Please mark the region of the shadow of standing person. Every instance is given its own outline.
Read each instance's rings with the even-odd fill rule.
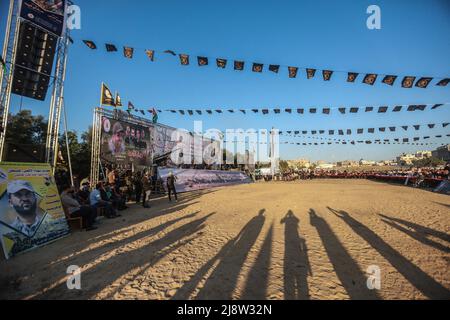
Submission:
[[[344,221],[352,228],[352,230],[366,241],[376,250],[415,287],[427,297],[431,299],[450,299],[450,291],[402,255],[387,243],[373,231],[352,217],[345,211],[339,211],[328,207],[329,210]]]
[[[305,240],[299,236],[299,223],[300,221],[290,209],[285,217],[280,222],[281,224],[285,224],[285,243],[284,266],[284,295],[286,300],[310,299],[307,278],[312,274],[309,262],[307,248]]]
[[[311,209],[309,212],[311,225],[316,228],[335,272],[337,276],[350,298],[351,299],[379,299],[378,294],[367,287],[367,277],[363,271],[353,259],[327,223],[326,220],[316,214],[315,210]]]
[[[231,300],[238,280],[239,274],[246,259],[250,251],[257,239],[263,227],[265,220],[265,209],[262,209],[257,216],[251,219],[236,237],[232,241],[234,242],[232,248],[221,258],[220,262],[205,283],[203,287],[198,294],[197,299],[204,300]]]
[[[271,262],[271,258],[273,238],[273,232],[274,226],[272,224],[266,236],[253,266],[251,270],[248,275],[243,293],[240,299],[245,300],[263,300],[267,299],[267,292],[269,277],[269,270]]]

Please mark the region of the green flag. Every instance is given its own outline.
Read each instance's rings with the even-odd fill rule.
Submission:
[[[158,115],[155,109],[153,107],[152,113],[153,115],[152,121],[155,125],[158,121]]]

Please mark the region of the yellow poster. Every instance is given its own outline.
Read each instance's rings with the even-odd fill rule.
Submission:
[[[38,247],[67,235],[69,231],[56,185],[49,164],[21,163],[13,163],[1,162],[0,167],[0,231],[2,247],[7,259],[22,252]]]

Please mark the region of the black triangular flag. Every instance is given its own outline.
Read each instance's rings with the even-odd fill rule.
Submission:
[[[234,61],[234,70],[242,71],[244,68],[245,62],[243,61]]]
[[[253,63],[252,70],[254,72],[261,73],[263,70],[263,64],[257,63]]]
[[[333,71],[329,70],[323,70],[322,72],[323,76],[323,80],[325,81],[329,81],[330,80],[333,73]]]
[[[116,46],[112,44],[105,44],[107,52],[116,52],[118,51]]]
[[[227,60],[225,59],[217,58],[216,61],[217,67],[222,68],[226,68]]]
[[[279,67],[281,66],[277,65],[269,65],[269,71],[276,73],[280,72],[279,71]]]
[[[415,86],[419,88],[427,88],[427,87],[432,80],[434,78],[428,77],[424,77],[420,78],[416,83]]]
[[[93,50],[97,49],[97,48],[96,44],[92,41],[88,40],[83,40],[83,41],[86,45],[89,48]]]
[[[209,62],[207,57],[202,57],[198,56],[197,59],[198,61],[198,65],[201,66],[206,66],[210,63]]]
[[[353,82],[351,83],[355,82],[355,81],[359,74],[354,72],[348,72],[347,82]]]
[[[363,83],[370,85],[374,85],[374,82],[375,84],[377,78],[377,74],[366,74],[366,75],[363,80]]]
[[[405,76],[402,81],[402,87],[405,88],[412,88],[413,85],[416,78],[417,77],[411,76]]]
[[[447,86],[450,81],[450,78],[445,78],[447,79],[444,79],[440,81],[435,85],[439,86]]]
[[[386,75],[382,81],[384,83],[392,86],[395,82],[395,81],[397,78],[397,76],[393,75]]]

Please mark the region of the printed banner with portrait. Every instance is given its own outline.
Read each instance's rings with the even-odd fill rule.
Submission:
[[[160,168],[158,170],[159,176],[165,184],[169,173],[172,172],[176,178],[175,184],[177,192],[190,192],[188,191],[207,189],[217,187],[241,184],[252,183],[252,179],[243,172],[231,171],[200,170],[190,169],[182,169]]]
[[[0,233],[3,250],[7,259],[24,252],[51,242],[68,234],[69,230],[56,185],[49,164],[41,164],[13,163],[1,162],[0,167]]]
[[[101,159],[114,164],[122,165],[151,166],[152,162],[152,156],[151,131],[149,127],[146,127],[112,119],[107,117],[102,117],[102,123],[101,146]]]
[[[156,124],[153,128],[152,141],[152,152],[155,159],[161,156],[169,155],[170,163],[175,163],[173,157],[178,161],[182,162],[187,161],[190,163],[192,160],[193,138],[188,132],[180,130],[173,128],[162,126]]]
[[[21,0],[22,2],[20,13],[20,17],[31,22],[40,27],[60,37],[62,36],[65,27],[66,5],[66,0]]]

